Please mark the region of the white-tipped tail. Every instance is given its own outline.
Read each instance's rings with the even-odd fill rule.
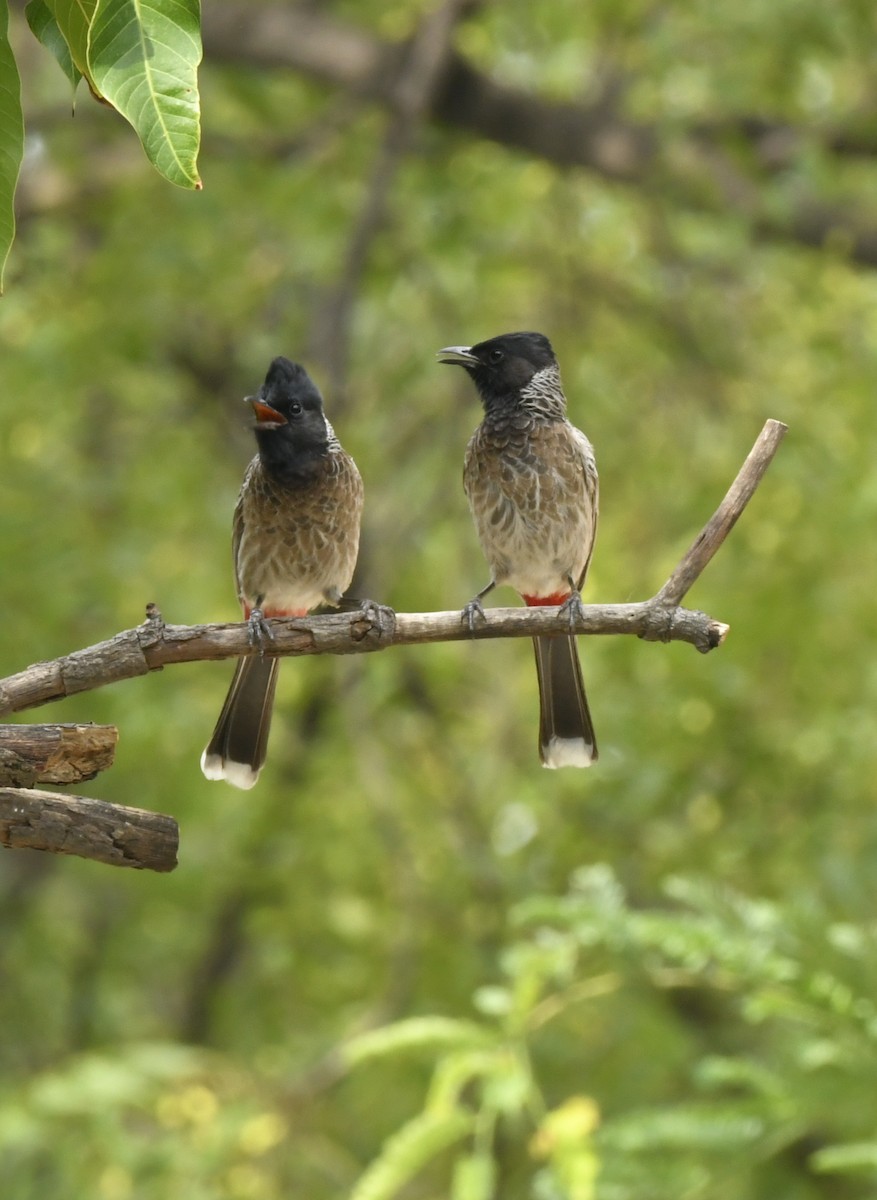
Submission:
[[[534,638],[540,698],[539,750],[543,765],[550,769],[567,767],[588,768],[597,758],[596,740],[588,707],[574,638]]]
[[[543,748],[543,766],[549,769],[554,769],[567,767],[584,768],[590,767],[595,760],[594,747],[582,739],[551,737],[548,742]]]
[[[233,786],[243,790],[250,790],[256,783],[259,776],[259,771],[254,771],[250,765],[224,760],[218,754],[210,754],[205,750],[201,757],[201,769],[206,778],[213,781],[223,780]]]

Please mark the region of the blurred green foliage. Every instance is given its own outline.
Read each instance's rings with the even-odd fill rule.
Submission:
[[[0,858],[4,929],[0,952],[0,1138],[5,1193],[16,1200],[67,1194],[114,1200],[380,1197],[533,1200],[813,1200],[874,1194],[874,882],[877,865],[874,567],[877,281],[833,243],[818,252],[769,242],[720,204],[694,213],[659,188],[625,188],[429,125],[395,179],[388,222],[373,242],[354,310],[349,378],[326,408],[367,484],[360,592],[405,611],[460,607],[487,579],[459,482],[464,445],[480,416],[470,385],[434,364],[435,349],[521,327],[545,330],[558,350],[573,419],[595,442],[601,474],[602,524],[585,599],[621,601],[652,595],[719,500],[767,416],[791,428],[753,502],[689,600],[732,626],[727,645],[704,659],[689,647],[595,638],[580,646],[602,753],[591,772],[543,772],[536,751],[536,686],[529,647],[520,641],[435,646],[283,665],[269,764],[249,795],[203,780],[197,765],[232,671],[229,663],[181,667],[74,698],[20,720],[92,720],[120,726],[117,764],[87,794],[175,814],[182,828],[180,869],[161,878],[11,851]],[[1,674],[91,644],[139,622],[150,600],[174,623],[234,619],[229,521],[251,441],[241,403],[277,352],[300,358],[325,382],[314,328],[328,289],[338,281],[385,117],[285,72],[205,64],[203,194],[175,191],[137,161],[106,111],[81,101],[73,122],[58,67],[36,48],[21,50],[32,149],[0,323]],[[840,124],[873,117],[874,12],[858,3],[656,7],[652,4],[508,3],[479,10],[459,31],[460,50],[499,77],[563,99],[588,92],[608,54],[635,79],[629,101],[670,139],[679,122],[753,111]],[[813,188],[870,196],[875,166],[861,159],[835,172],[815,147],[797,169]],[[336,15],[402,37],[425,5],[333,4]],[[779,171],[766,198],[781,212],[803,180]]]

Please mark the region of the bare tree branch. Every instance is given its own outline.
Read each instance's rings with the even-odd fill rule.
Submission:
[[[179,840],[177,822],[169,816],[82,797],[16,788],[0,788],[0,845],[11,848],[26,848],[75,855],[110,865],[166,872],[174,870]]]
[[[31,787],[37,783],[70,784],[89,780],[113,764],[119,729],[113,726],[82,724],[51,724],[47,725],[0,725],[0,785],[7,784],[17,787]]]
[[[119,633],[114,638],[49,662],[38,663],[0,682],[0,716],[163,668],[167,664],[238,657],[260,652],[250,644],[246,624],[166,626],[154,606],[149,605],[145,624]],[[649,600],[630,604],[586,605],[573,627],[576,634],[632,634],[649,641],[686,641],[705,654],[723,643],[730,627],[701,612],[677,607],[678,600],[687,592],[718,549],[753,494],[788,427],[770,419],[764,427],[724,500],[659,593]],[[277,657],[372,652],[395,646],[475,639],[569,634],[569,618],[555,607],[519,609],[490,609],[472,633],[462,620],[460,611],[396,614],[392,629],[381,628],[361,611],[270,622],[274,639],[266,653]]]
[[[259,653],[249,642],[247,625],[241,623],[185,626],[159,624],[149,620],[142,625],[119,633],[114,638],[49,662],[38,663],[0,681],[0,715],[20,711],[153,671],[174,663],[227,659]],[[503,608],[489,609],[472,634],[462,621],[460,611],[396,614],[393,630],[381,632],[361,611],[270,621],[274,640],[265,652],[276,657],[365,653],[401,646],[453,641],[569,634],[569,619],[552,607],[531,609]],[[684,609],[669,609],[654,599],[640,603],[583,606],[583,617],[575,622],[574,632],[584,634],[631,634],[653,641],[686,641],[705,653],[721,644],[729,628],[700,612]]]

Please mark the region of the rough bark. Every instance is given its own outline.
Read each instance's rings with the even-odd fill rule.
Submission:
[[[41,725],[0,725],[0,783],[25,788],[41,783],[68,784],[90,780],[113,764],[118,735],[117,727],[87,724],[45,724]]]
[[[139,809],[123,807],[100,800],[18,788],[0,788],[0,845],[12,848],[27,848],[82,857],[110,865],[167,872],[176,867],[179,833],[176,821],[168,816]]]

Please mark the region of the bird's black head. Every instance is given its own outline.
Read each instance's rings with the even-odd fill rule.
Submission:
[[[255,432],[262,460],[269,469],[291,471],[300,460],[323,455],[327,452],[330,432],[324,413],[321,394],[304,367],[284,357],[277,357],[271,363],[264,382],[256,396],[246,398],[253,408],[255,419]]]
[[[442,363],[461,366],[469,373],[485,403],[498,398],[519,395],[538,373],[551,369],[557,371],[557,362],[548,338],[537,332],[516,332],[498,336],[469,347],[462,346],[448,347],[438,352],[438,360]]]

